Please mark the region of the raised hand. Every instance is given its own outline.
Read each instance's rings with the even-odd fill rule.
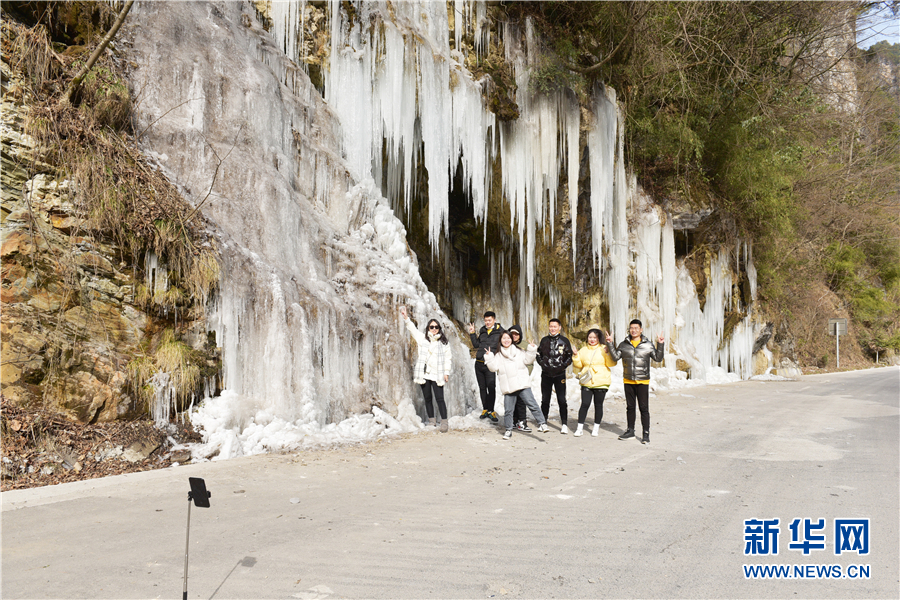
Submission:
[[[665,339],[663,334],[659,334],[657,337],[657,341],[660,343],[664,343]]]
[[[467,326],[468,333],[473,334],[475,333],[475,328],[474,323],[469,323]]]
[[[608,333],[605,338],[607,343],[613,343],[613,339],[612,338]]]
[[[407,310],[405,306],[404,304],[404,306],[400,306],[399,310],[402,317],[405,319],[407,318]]]

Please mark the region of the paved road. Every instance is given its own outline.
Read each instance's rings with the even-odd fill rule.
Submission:
[[[652,445],[616,440],[624,421],[624,403],[609,401],[600,438],[524,433],[505,443],[494,429],[422,434],[359,446],[279,456],[260,456],[2,494],[2,598],[181,598],[189,475],[206,478],[213,508],[192,510],[189,598],[530,598],[534,597],[847,598],[900,598],[900,473],[899,368],[806,377],[790,382],[747,382],[668,393],[651,399],[653,420]],[[745,579],[744,565],[835,565],[869,565],[870,579]],[[744,556],[745,519],[780,519],[779,556]],[[834,554],[834,519],[870,518],[870,554]],[[795,518],[826,519],[826,551],[789,550],[791,521]]]

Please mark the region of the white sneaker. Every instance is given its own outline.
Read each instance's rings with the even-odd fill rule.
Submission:
[[[538,427],[538,431],[542,433],[546,433],[550,431],[549,427],[548,427],[545,422]]]
[[[506,430],[503,436],[503,440],[507,440],[511,439],[512,435],[512,431],[510,430]]]
[[[560,433],[563,434],[568,434],[569,432],[568,428],[566,424],[564,424],[561,426]]]
[[[576,430],[573,435],[576,437],[581,437],[583,434],[583,425],[579,424],[576,429]]]
[[[597,437],[599,436],[600,426],[599,424],[595,424],[593,427],[592,433],[592,437]]]

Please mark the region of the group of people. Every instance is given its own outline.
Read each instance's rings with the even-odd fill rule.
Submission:
[[[495,407],[497,383],[504,398],[504,440],[510,439],[513,431],[529,432],[525,408],[531,412],[540,432],[550,432],[547,422],[552,395],[555,390],[560,413],[560,433],[569,434],[566,394],[566,370],[571,365],[581,387],[581,402],[575,436],[582,436],[589,407],[594,404],[594,424],[591,436],[598,437],[603,414],[603,403],[611,382],[610,368],[622,359],[626,406],[627,428],[618,439],[635,438],[636,411],[640,411],[642,430],[641,443],[649,443],[650,422],[649,409],[650,361],[662,362],[664,354],[664,336],[658,335],[655,344],[643,334],[642,323],[637,318],[630,322],[628,335],[617,347],[611,336],[596,328],[588,330],[586,345],[578,350],[562,333],[561,323],[556,317],[549,320],[548,333],[538,345],[532,340],[522,349],[522,328],[515,324],[507,330],[497,323],[495,313],[489,311],[484,314],[484,325],[476,335],[474,322],[467,325],[472,345],[476,350],[475,369],[483,409],[480,418],[500,422]],[[447,416],[442,387],[449,379],[451,361],[447,338],[437,320],[431,319],[424,334],[418,330],[408,317],[405,307],[400,307],[400,313],[418,346],[418,357],[414,367],[414,381],[421,385],[430,424],[435,425],[433,396],[441,416],[441,432],[447,432]],[[539,407],[531,389],[531,367],[536,360],[541,367],[541,386],[542,400]]]

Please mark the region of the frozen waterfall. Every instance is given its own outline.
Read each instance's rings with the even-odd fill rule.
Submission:
[[[531,23],[501,25],[498,32],[518,87],[519,119],[501,123],[484,103],[485,78],[477,79],[467,70],[461,47],[472,38],[476,56],[484,55],[492,39],[484,2],[357,2],[352,20],[338,1],[329,2],[330,51],[321,98],[300,64],[307,2],[271,2],[272,32],[265,31],[251,2],[138,3],[125,33],[132,85],[139,93],[136,115],[144,146],[191,202],[197,203],[210,192],[202,211],[223,255],[221,292],[210,307],[210,324],[223,358],[223,393],[205,401],[194,417],[205,429],[204,455],[227,457],[339,440],[358,440],[421,428],[421,395],[410,379],[413,350],[396,312],[404,302],[421,328],[430,316],[451,324],[422,280],[404,228],[391,209],[411,204],[419,166],[427,170],[428,234],[435,257],[448,230],[449,198],[457,169],[476,220],[485,221],[492,189],[508,204],[520,268],[516,274],[505,251],[488,246],[492,274],[489,295],[501,322],[537,329],[532,297],[542,284],[555,310],[561,294],[549,282],[536,282],[535,251],[537,236],[557,236],[552,226],[559,202],[567,202],[573,230],[577,220],[581,152],[589,153],[591,253],[610,316],[609,330],[621,340],[632,317],[643,318],[648,335],[666,334],[668,355],[657,384],[677,380],[676,361],[686,361],[695,380],[750,377],[755,329],[751,308],[732,293],[734,272],[745,272],[755,298],[755,273],[749,246],[725,247],[709,259],[709,282],[703,307],[684,264],[676,260],[672,217],[647,199],[624,165],[622,117],[613,88],[598,86],[587,108],[566,91],[533,95],[528,84],[539,50]],[[477,396],[468,349],[453,333],[454,382],[447,390],[448,408],[461,427]],[[452,299],[453,317],[464,322],[472,313],[470,302]],[[726,316],[744,315],[726,332]],[[509,284],[524,292],[513,302]]]

